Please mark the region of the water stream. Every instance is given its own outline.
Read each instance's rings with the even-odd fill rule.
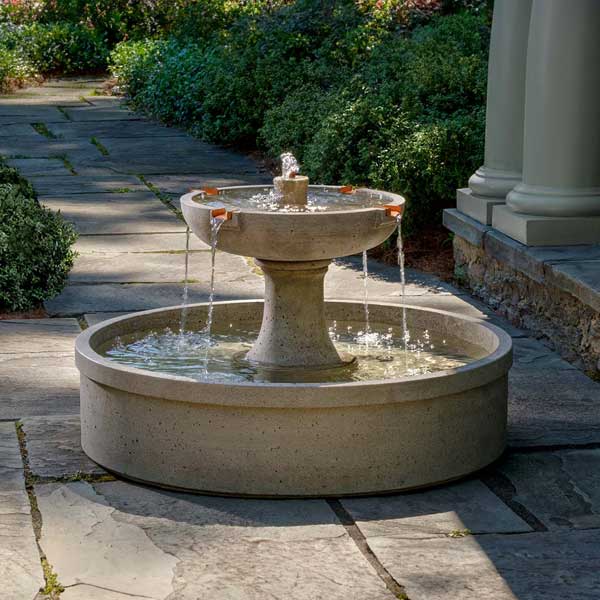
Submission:
[[[397,245],[398,263],[400,275],[400,281],[401,287],[400,291],[402,310],[402,337],[404,345],[405,355],[407,351],[410,338],[410,333],[407,324],[407,315],[405,299],[406,280],[405,277],[405,257],[403,249],[402,230],[401,224],[402,222],[402,215],[400,214],[396,217],[397,221]]]
[[[369,304],[368,293],[368,280],[369,276],[368,269],[368,259],[367,252],[365,249],[362,254],[363,278],[363,298],[365,321],[365,344],[368,345],[368,337],[370,333]]]
[[[210,279],[210,287],[208,308],[206,324],[202,332],[206,340],[204,349],[203,364],[203,369],[204,373],[208,373],[209,350],[211,346],[212,342],[211,336],[212,330],[214,306],[215,276],[216,251],[218,239],[218,233],[225,220],[221,218],[211,216],[210,223],[211,228],[210,237],[211,258]]]
[[[206,325],[204,330],[210,340],[213,318],[213,309],[215,286],[215,272],[216,250],[218,238],[218,233],[225,220],[221,218],[211,216],[210,226],[211,225],[210,245],[211,249],[211,264],[210,287],[208,313]]]
[[[186,325],[188,308],[189,284],[189,265],[190,243],[191,230],[187,226],[186,231],[185,260],[184,287],[182,297],[182,307],[180,323],[180,333],[183,337],[186,329]]]

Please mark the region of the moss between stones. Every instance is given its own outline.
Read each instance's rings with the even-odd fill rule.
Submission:
[[[108,156],[109,152],[107,148],[95,137],[90,137],[90,141],[99,151],[103,156]]]

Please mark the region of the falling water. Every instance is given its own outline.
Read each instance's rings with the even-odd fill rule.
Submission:
[[[368,337],[370,333],[369,303],[368,300],[368,279],[369,275],[368,270],[368,261],[367,252],[365,249],[362,254],[363,270],[363,302],[364,306],[365,326],[365,332],[364,334],[365,342],[368,346]]]
[[[182,335],[185,333],[188,309],[189,283],[189,277],[188,272],[189,266],[190,236],[191,232],[189,226],[186,229],[185,264],[184,285],[182,299],[182,309],[180,323],[180,334]]]
[[[397,221],[397,241],[398,263],[400,274],[402,314],[402,331],[405,354],[408,348],[408,344],[410,339],[410,335],[407,324],[407,318],[405,300],[405,290],[406,286],[405,271],[405,258],[403,249],[402,230],[401,225],[402,219],[402,215],[400,214],[396,217]]]
[[[211,267],[210,288],[208,312],[206,325],[204,331],[209,339],[210,340],[213,318],[213,309],[215,285],[215,270],[216,250],[218,234],[220,228],[225,221],[224,219],[211,216],[211,233],[210,237],[211,257]]]
[[[211,230],[210,235],[211,261],[210,289],[207,319],[206,324],[202,332],[206,339],[205,350],[203,360],[203,370],[207,375],[208,369],[209,350],[211,345],[211,334],[213,319],[213,312],[215,285],[215,273],[216,251],[219,230],[225,221],[224,219],[211,216],[210,223]]]

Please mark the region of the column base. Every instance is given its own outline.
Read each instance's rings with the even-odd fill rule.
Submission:
[[[487,197],[504,199],[509,192],[522,180],[522,173],[514,171],[508,171],[482,166],[471,176],[468,183],[471,190],[477,195]]]
[[[600,187],[582,188],[566,188],[537,186],[520,183],[507,195],[506,203],[514,212],[541,215],[553,217],[576,217],[599,216],[600,194]]]
[[[457,189],[457,208],[460,212],[485,225],[491,225],[492,221],[492,213],[494,206],[504,204],[504,198],[483,196],[475,194],[470,188]]]
[[[528,246],[549,246],[595,244],[600,243],[600,216],[568,217],[554,217],[540,216],[513,212],[507,205],[493,206],[492,226],[500,232],[517,241]]]

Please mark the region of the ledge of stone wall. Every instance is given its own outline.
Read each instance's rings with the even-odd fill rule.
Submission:
[[[454,233],[454,251],[456,276],[479,297],[514,324],[545,340],[565,358],[595,376],[600,376],[600,245],[541,247],[527,247],[453,209],[449,209],[444,212],[444,225]]]

